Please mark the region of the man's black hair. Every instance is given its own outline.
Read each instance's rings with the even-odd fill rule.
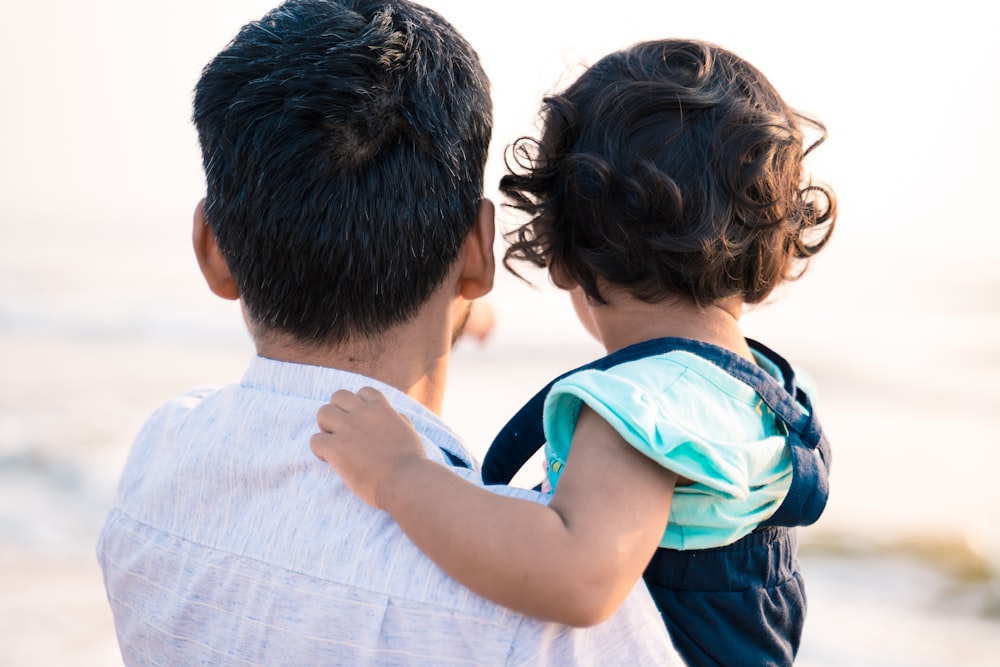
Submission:
[[[257,332],[282,332],[305,344],[322,345],[369,337],[411,317],[445,278],[476,219],[492,122],[489,82],[473,49],[444,18],[423,7],[403,0],[290,0],[247,26],[204,69],[195,90],[193,118],[198,131],[207,183],[206,216]]]

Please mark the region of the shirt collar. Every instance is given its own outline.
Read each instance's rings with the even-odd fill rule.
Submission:
[[[370,386],[382,392],[396,410],[410,419],[418,433],[438,447],[451,453],[474,470],[478,470],[478,464],[466,450],[460,439],[439,417],[417,401],[395,388],[377,380],[360,374],[332,368],[278,361],[255,355],[241,381],[241,387],[314,401],[327,402],[334,392],[341,389],[357,392],[363,387]]]

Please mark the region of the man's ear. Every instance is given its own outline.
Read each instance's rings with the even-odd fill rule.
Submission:
[[[484,198],[480,202],[475,225],[466,240],[463,255],[463,264],[459,292],[462,297],[470,301],[484,296],[492,290],[496,266],[494,252],[495,226],[495,209],[491,200]]]
[[[207,223],[205,215],[205,199],[203,198],[197,205],[194,213],[192,239],[194,252],[200,269],[211,291],[219,297],[229,300],[238,300],[240,297],[236,282],[231,273],[227,264],[220,251],[214,234]]]

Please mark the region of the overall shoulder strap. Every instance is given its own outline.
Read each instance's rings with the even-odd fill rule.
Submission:
[[[828,490],[829,447],[811,407],[808,396],[797,387],[792,367],[778,354],[756,341],[746,340],[753,350],[767,358],[781,370],[784,381],[782,385],[760,367],[725,349],[698,341],[680,338],[659,338],[628,347],[567,372],[552,380],[528,401],[499,432],[485,455],[482,467],[483,480],[488,484],[506,484],[545,442],[542,417],[545,399],[554,383],[578,371],[593,369],[603,370],[638,359],[682,350],[701,356],[752,387],[779,418],[788,432],[793,454],[793,484],[784,503],[769,521],[768,525],[806,525],[816,520],[825,506]]]
[[[673,338],[660,338],[628,347],[562,374],[551,381],[540,390],[512,417],[496,436],[485,455],[482,466],[483,480],[488,484],[507,484],[528,460],[544,445],[545,439],[542,417],[545,400],[552,386],[560,380],[580,371],[592,369],[605,370],[622,363],[673,351],[685,339]]]
[[[748,341],[757,353],[767,358],[780,369],[785,380],[785,387],[774,382],[770,385],[751,384],[762,398],[782,421],[787,432],[792,462],[792,483],[780,507],[762,526],[803,526],[815,523],[825,508],[829,494],[829,468],[831,461],[830,445],[823,432],[808,395],[796,385],[793,371],[788,363],[779,355],[756,341]]]

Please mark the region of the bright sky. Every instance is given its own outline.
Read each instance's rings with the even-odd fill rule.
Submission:
[[[828,3],[715,1],[710,3],[630,0],[602,2],[426,0],[462,30],[481,53],[495,86],[498,143],[503,144],[530,127],[539,96],[573,65],[638,40],[660,36],[698,37],[722,44],[760,66],[790,103],[825,119],[832,131],[822,176],[859,197],[847,207],[862,206],[888,215],[870,224],[910,226],[910,215],[950,211],[954,203],[942,195],[955,195],[977,213],[967,216],[971,224],[984,216],[972,198],[993,188],[998,140],[995,118],[1000,97],[999,53],[984,6],[971,0],[939,3],[937,12],[902,2]],[[5,101],[0,112],[3,143],[0,171],[5,227],[14,219],[70,215],[96,220],[134,216],[138,210],[154,216],[190,207],[201,179],[189,114],[190,93],[201,66],[247,21],[259,17],[275,0],[174,0],[170,2],[35,0],[6,7],[8,33],[0,45],[0,77]],[[915,209],[907,200],[922,199]]]

